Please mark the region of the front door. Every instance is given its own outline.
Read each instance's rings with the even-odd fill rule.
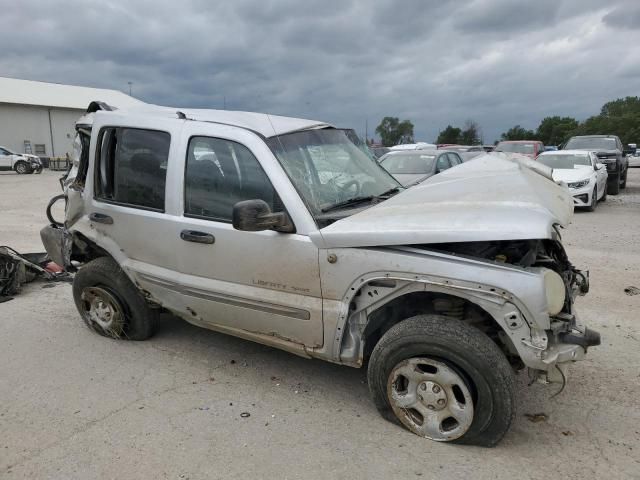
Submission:
[[[601,168],[597,168],[598,163],[598,159],[595,155],[591,155],[592,165],[596,172],[597,198],[598,199],[603,195],[605,190],[608,176],[607,173],[606,166],[602,166]]]
[[[9,152],[2,148],[0,148],[0,170],[10,170],[11,168],[12,155]]]
[[[240,200],[263,199],[275,212],[286,210],[256,154],[250,148],[252,142],[263,142],[245,130],[195,122],[186,125],[182,136],[185,152],[183,216],[180,220],[180,235],[175,237],[175,251],[179,262],[181,291],[186,312],[195,322],[238,329],[253,333],[270,335],[310,347],[320,347],[323,343],[322,316],[318,250],[307,236],[271,230],[252,232],[234,230],[232,223],[233,205]]]

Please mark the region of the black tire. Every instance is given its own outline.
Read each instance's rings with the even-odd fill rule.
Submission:
[[[592,193],[592,199],[590,204],[586,209],[587,211],[592,212],[596,210],[597,204],[597,185]]]
[[[83,320],[88,327],[101,335],[109,337],[133,340],[146,340],[154,334],[157,328],[159,313],[158,309],[150,308],[146,301],[137,288],[113,259],[109,257],[100,257],[91,261],[79,269],[73,281],[73,295],[76,306]],[[86,295],[93,295],[96,291],[103,292],[114,304],[119,311],[121,320],[117,324],[106,329],[91,319],[88,310],[90,306]]]
[[[620,186],[621,189],[625,189],[626,187],[627,180],[628,168],[627,168],[622,178]]]
[[[620,176],[619,172],[613,182],[607,182],[610,187],[608,194],[613,195],[618,195],[620,190]]]
[[[608,184],[606,181],[605,184],[603,195],[601,199],[602,202],[605,202],[607,198],[608,190]]]
[[[30,167],[26,162],[22,161],[18,161],[14,166],[15,171],[19,174],[26,174],[31,173],[31,171]]]
[[[515,415],[515,383],[513,371],[504,354],[492,340],[480,331],[461,321],[438,315],[426,314],[409,318],[395,325],[386,332],[375,347],[369,360],[368,373],[369,388],[376,406],[383,417],[408,429],[394,413],[387,391],[392,371],[405,360],[420,357],[435,359],[445,364],[464,378],[472,394],[473,404],[473,420],[464,434],[450,442],[490,447],[496,445],[508,430]]]

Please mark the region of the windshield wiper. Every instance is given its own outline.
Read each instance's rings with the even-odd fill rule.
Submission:
[[[373,200],[375,197],[371,195],[366,196],[360,196],[349,199],[321,209],[321,212],[325,213],[331,211],[344,207]]]
[[[362,203],[376,199],[380,199],[383,197],[394,194],[400,191],[400,187],[395,187],[375,196],[374,195],[360,196],[349,199],[321,209],[323,213],[360,203]]]
[[[395,187],[393,188],[388,190],[376,196],[378,198],[393,194],[397,193],[400,191],[400,187]]]

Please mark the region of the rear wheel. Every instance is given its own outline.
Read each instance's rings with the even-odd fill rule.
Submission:
[[[19,174],[25,174],[30,173],[30,169],[27,163],[23,161],[18,161],[15,165],[15,171]]]
[[[385,333],[373,350],[368,366],[368,382],[376,407],[385,418],[403,426],[417,435],[438,441],[493,446],[505,435],[515,415],[515,389],[512,369],[499,347],[482,332],[460,321],[446,317],[428,314],[415,316],[397,324]]]
[[[135,286],[114,260],[108,257],[100,257],[89,262],[79,270],[74,279],[73,286],[73,295],[76,306],[83,320],[88,327],[101,335],[114,338],[137,340],[144,340],[150,337],[155,333],[159,313],[157,309],[150,308],[146,301]]]

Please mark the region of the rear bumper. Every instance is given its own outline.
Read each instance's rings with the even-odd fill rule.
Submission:
[[[71,264],[71,252],[73,241],[72,235],[65,229],[51,225],[47,225],[40,232],[41,239],[46,251],[53,262],[61,266],[66,270],[73,270],[73,266]]]

